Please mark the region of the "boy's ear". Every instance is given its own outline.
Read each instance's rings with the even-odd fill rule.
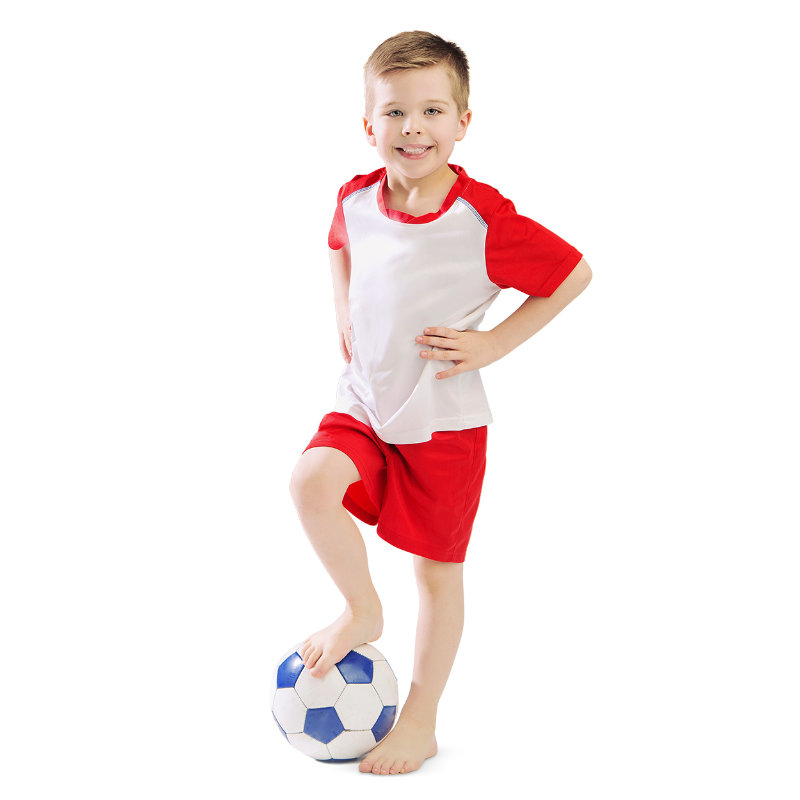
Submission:
[[[471,121],[472,112],[468,108],[461,116],[459,120],[459,126],[455,137],[456,141],[462,140]]]
[[[372,146],[376,146],[376,139],[373,131],[372,124],[367,117],[363,117],[362,119],[366,134],[368,143]]]

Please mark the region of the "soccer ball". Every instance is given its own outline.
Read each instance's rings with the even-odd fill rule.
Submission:
[[[272,713],[282,733],[292,745],[310,757],[323,761],[335,761],[359,758],[372,749],[392,728],[396,714],[398,699],[397,679],[387,661],[376,648],[368,644],[363,644],[350,652],[322,678],[315,678],[305,667],[296,649],[285,653],[274,673]]]

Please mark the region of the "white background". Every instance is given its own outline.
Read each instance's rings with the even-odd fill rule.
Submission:
[[[799,779],[797,424],[797,50],[787,2],[581,2],[406,5],[359,3],[141,2],[6,2],[1,13],[0,325],[2,545],[0,556],[0,793],[7,798],[254,798],[383,792],[388,796],[520,790],[539,798],[797,798]],[[270,716],[270,674],[280,653],[340,614],[342,601],[304,536],[287,489],[292,467],[333,401],[343,363],[337,346],[326,236],[340,183],[381,165],[363,138],[361,68],[372,49],[391,34],[417,28],[438,33],[464,47],[472,66],[472,125],[451,158],[582,251],[595,272],[591,286],[540,334],[482,372],[493,412],[485,487],[465,568],[467,611],[463,642],[439,710],[439,754],[414,775],[383,779],[359,774],[355,764],[321,765],[287,746]],[[410,556],[377,540],[374,529],[359,522],[386,613],[380,648],[399,675],[402,697],[410,683],[417,602]],[[494,327],[525,299],[510,289],[496,301],[482,327]]]

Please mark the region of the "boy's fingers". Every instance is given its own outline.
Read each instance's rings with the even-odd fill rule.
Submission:
[[[458,374],[457,368],[455,367],[440,373],[436,373],[436,378],[441,379],[453,376],[453,375]]]
[[[427,335],[442,336],[452,336],[450,335],[459,333],[460,332],[449,328],[443,327],[432,327],[430,328],[425,328],[423,333]]]
[[[455,350],[436,350],[434,351],[421,351],[421,357],[424,358],[439,360],[446,360],[455,361],[462,360],[459,356],[459,351]]]
[[[446,338],[428,335],[417,337],[417,343],[425,344],[442,347],[450,347],[454,346],[453,338]]]

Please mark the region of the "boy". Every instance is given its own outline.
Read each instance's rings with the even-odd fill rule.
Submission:
[[[340,350],[347,364],[338,383],[335,411],[326,415],[293,471],[289,488],[306,534],[347,603],[343,615],[307,639],[298,652],[313,676],[322,677],[354,647],[381,637],[382,606],[370,577],[363,538],[348,512],[377,527],[379,537],[412,554],[419,593],[419,613],[411,690],[394,729],[360,762],[359,771],[380,774],[410,773],[436,753],[435,725],[438,703],[454,661],[463,626],[463,564],[484,477],[487,426],[492,420],[478,370],[501,358],[544,326],[588,285],[592,274],[580,252],[537,223],[516,213],[513,205],[489,185],[473,181],[461,167],[447,163],[456,142],[462,140],[470,122],[468,64],[462,49],[432,34],[414,30],[383,41],[365,65],[365,133],[386,167],[350,180],[340,189],[329,242]],[[476,329],[500,290],[511,285],[530,295],[517,311],[489,332]]]

